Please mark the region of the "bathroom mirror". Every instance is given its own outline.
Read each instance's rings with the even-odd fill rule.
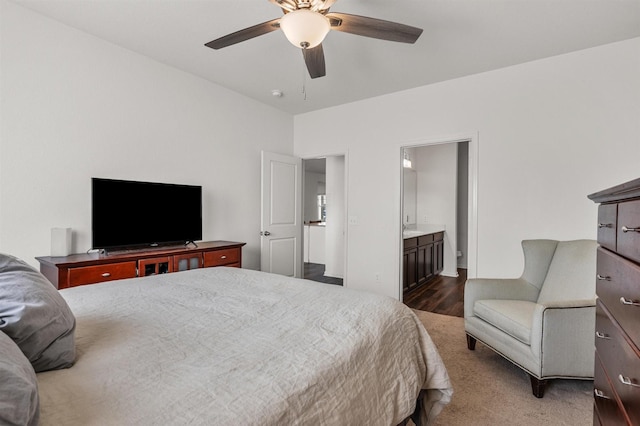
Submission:
[[[403,225],[416,225],[417,209],[417,173],[414,169],[404,168],[403,199]]]

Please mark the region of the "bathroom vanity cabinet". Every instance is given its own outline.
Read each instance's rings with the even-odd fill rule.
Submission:
[[[403,291],[406,292],[417,288],[435,277],[441,273],[443,269],[444,257],[444,232],[436,232],[404,238],[403,269]]]

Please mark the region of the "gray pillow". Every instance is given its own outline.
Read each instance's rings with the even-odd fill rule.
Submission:
[[[12,256],[0,254],[0,330],[10,337],[18,346],[33,366],[36,372],[70,367],[75,359],[75,318],[69,307],[56,288],[38,271],[23,261]]]
[[[39,419],[39,399],[36,375],[32,366],[12,339],[0,331],[0,425],[16,425],[37,426]]]

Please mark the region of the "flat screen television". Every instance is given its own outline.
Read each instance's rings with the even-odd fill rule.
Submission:
[[[116,250],[120,249],[152,247],[176,244],[185,244],[202,239],[202,186],[120,180],[98,178],[92,178],[92,249]]]

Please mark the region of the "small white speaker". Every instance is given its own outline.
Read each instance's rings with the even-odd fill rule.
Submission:
[[[66,256],[71,254],[72,236],[72,228],[51,228],[51,256]]]

